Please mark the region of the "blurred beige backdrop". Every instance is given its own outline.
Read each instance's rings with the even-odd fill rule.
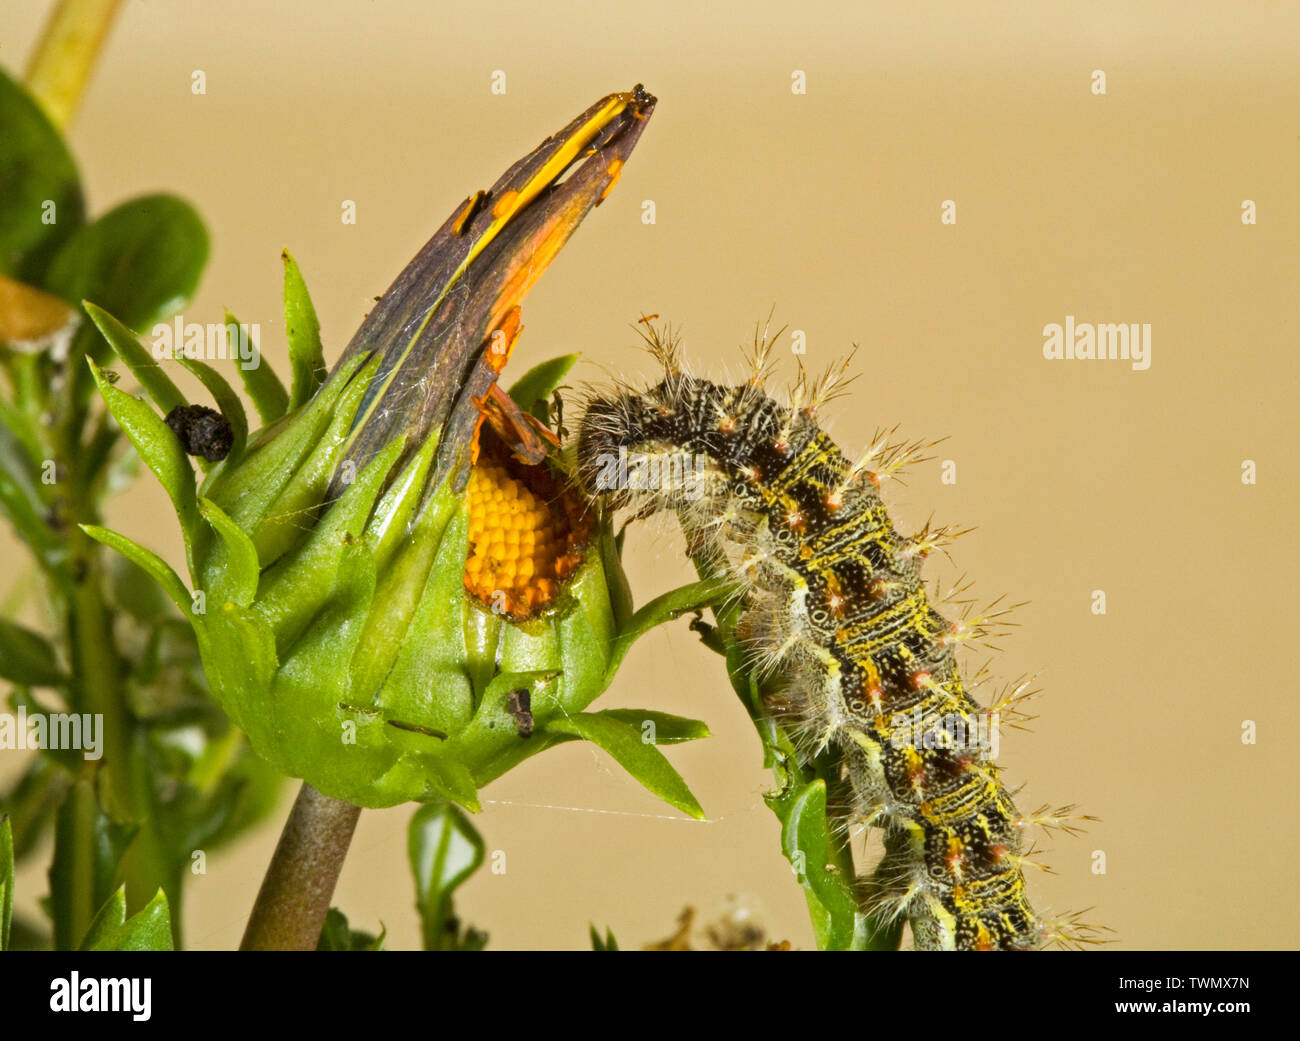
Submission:
[[[95,212],[148,189],[187,195],[210,223],[213,257],[187,320],[220,321],[223,306],[260,326],[264,354],[285,372],[279,250],[291,247],[314,295],[332,360],[369,304],[454,207],[600,95],[643,81],[661,103],[618,188],[584,226],[527,301],[516,371],[559,352],[583,351],[582,379],[651,371],[628,324],[645,311],[679,322],[699,367],[719,371],[766,313],[804,333],[814,368],[859,343],[860,381],[831,411],[834,433],[851,450],[885,424],[910,437],[947,437],[939,457],[956,461],[957,484],[942,485],[938,460],[918,467],[890,499],[903,531],[928,520],[978,528],[932,566],[936,578],[973,577],[977,595],[1030,601],[994,666],[1002,680],[1037,671],[1046,690],[1032,733],[1006,735],[1001,755],[1022,807],[1075,801],[1104,820],[1083,837],[1042,840],[1054,872],[1030,880],[1035,902],[1055,911],[1092,906],[1123,948],[1295,947],[1296,907],[1296,698],[1287,678],[1296,626],[1298,463],[1295,432],[1300,16],[1293,5],[1268,3],[908,4],[528,4],[128,2],[71,135]],[[479,827],[508,870],[476,876],[457,903],[498,947],[583,947],[592,921],[632,947],[668,935],[684,904],[713,918],[734,899],[779,938],[811,943],[802,898],[779,851],[756,739],[716,660],[680,623],[645,639],[602,704],[651,707],[706,718],[716,736],[669,752],[711,816],[705,824],[679,819],[591,746],[568,745],[530,761],[490,787]],[[419,945],[404,843],[408,808],[365,813],[335,899],[358,928],[386,925],[393,947]],[[287,805],[257,838],[212,859],[187,890],[188,942],[204,949],[236,946]],[[1043,327],[1069,315],[1081,322],[1151,323],[1152,366],[1043,359]],[[110,522],[178,561],[181,548],[162,495],[147,476],[113,508]],[[631,539],[630,571],[640,600],[690,577],[669,529],[644,529]],[[0,64],[21,72],[47,4],[9,0],[0,11]],[[21,903],[33,908],[46,883],[38,866],[20,879]],[[357,202],[356,226],[340,223],[342,200]],[[1258,744],[1242,745],[1243,719],[1258,724]],[[1258,485],[1242,485],[1244,459],[1258,464]],[[191,94],[192,71],[205,71],[207,95]],[[1257,203],[1258,224],[1242,224],[1243,200]],[[1090,612],[1096,589],[1109,598],[1105,617]],[[944,200],[956,202],[957,224],[940,223]],[[494,70],[506,73],[505,95],[490,92]],[[642,201],[655,201],[656,224],[642,223]],[[1093,94],[1093,70],[1105,71],[1106,95]]]

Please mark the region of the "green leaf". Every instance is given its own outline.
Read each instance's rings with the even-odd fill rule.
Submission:
[[[97,304],[87,300],[82,303],[88,315],[112,348],[127,366],[164,415],[177,406],[188,404],[185,396],[167,374],[152,353],[141,344],[132,330]]]
[[[192,572],[194,567],[194,539],[199,527],[194,472],[176,436],[157,414],[144,402],[112,386],[89,357],[87,362],[109,411],[126,433],[142,459],[154,473],[172,501],[185,539],[188,561]]]
[[[657,745],[672,744],[707,738],[712,735],[705,722],[672,714],[640,709],[607,709],[595,714],[615,719],[634,728],[644,737],[650,733],[646,728],[647,723],[653,724],[653,743]]]
[[[862,923],[848,880],[830,867],[836,855],[831,845],[837,841],[831,834],[826,812],[826,784],[819,777],[804,786],[789,800],[782,818],[782,850],[794,869],[808,901],[819,950],[858,950]]]
[[[718,602],[734,592],[734,583],[718,579],[706,579],[677,588],[654,599],[634,613],[615,641],[608,674],[611,679],[633,643],[647,632],[659,625],[688,613],[700,611]]]
[[[670,804],[697,819],[704,819],[706,815],[682,778],[656,747],[643,741],[641,730],[628,723],[604,713],[576,713],[548,721],[543,729],[546,733],[576,736],[592,742],[606,751],[648,790]]]
[[[96,525],[81,525],[82,530],[95,540],[113,549],[148,573],[168,595],[187,619],[191,616],[193,605],[191,594],[181,579],[169,565],[155,554],[126,537],[110,530]]]
[[[5,619],[0,619],[0,677],[26,686],[61,686],[67,682],[67,676],[59,666],[53,646],[39,633]]]
[[[0,951],[8,950],[12,915],[14,877],[14,850],[10,820],[6,813],[0,816]]]
[[[570,354],[545,361],[535,366],[527,372],[510,388],[509,395],[522,411],[533,413],[537,405],[545,408],[554,392],[572,367],[579,360],[580,354]]]
[[[40,555],[47,571],[55,571],[54,560],[63,550],[62,540],[57,538],[47,521],[46,510],[33,469],[34,461],[26,452],[15,433],[5,426],[0,426],[0,514],[6,516],[24,542]]]
[[[93,920],[80,946],[81,951],[172,951],[173,947],[169,908],[165,893],[160,889],[144,908],[128,919],[126,915],[126,903],[125,886],[121,886],[105,902]]]
[[[430,803],[420,807],[412,817],[408,834],[408,856],[416,888],[416,903],[421,917],[423,941],[425,950],[440,950],[458,946],[452,915],[452,897],[455,889],[465,882],[482,864],[485,854],[484,841],[462,810],[449,803]]]
[[[4,396],[0,396],[0,432],[5,438],[0,444],[0,468],[12,474],[21,474],[24,480],[29,480],[38,469],[38,462],[44,454],[40,441],[37,423],[29,413]],[[15,395],[20,401],[25,395],[20,389]]]
[[[14,857],[19,862],[34,849],[55,815],[73,781],[73,776],[58,765],[51,755],[37,755],[22,776],[0,801],[0,809],[8,818],[11,831]]]
[[[55,844],[49,874],[55,949],[72,951],[86,933],[96,913],[120,882],[119,873],[121,861],[137,829],[113,821],[101,808],[92,781],[83,778],[74,784],[58,813],[55,824]]]
[[[382,929],[378,936],[364,931],[351,929],[347,917],[339,910],[331,907],[328,912],[316,950],[321,951],[382,951],[387,929]]]
[[[171,195],[149,195],[124,202],[94,222],[78,229],[59,249],[46,273],[45,288],[74,304],[89,298],[133,330],[141,331],[183,306],[193,295],[208,256],[207,231],[194,209],[186,201]]]
[[[246,391],[264,425],[269,425],[282,417],[288,411],[289,395],[283,384],[270,365],[266,363],[257,347],[250,339],[249,346],[253,353],[248,361],[237,366]],[[227,311],[225,317],[227,326],[242,324]]]
[[[164,621],[175,617],[168,596],[154,579],[137,565],[121,555],[113,555],[107,558],[108,568],[108,580],[112,603],[115,609],[120,609],[132,618],[144,623],[152,630]]]
[[[298,265],[287,249],[282,254],[284,265],[284,291],[285,323],[293,374],[290,409],[296,409],[307,402],[326,378],[327,372],[320,335],[319,321]]]
[[[588,927],[593,951],[619,951],[618,944],[611,930],[607,926],[604,938],[602,938],[593,923]]]
[[[76,166],[60,135],[33,98],[0,69],[0,203],[0,273],[38,284],[50,256],[84,221],[84,204]],[[50,212],[47,201],[54,204]]]

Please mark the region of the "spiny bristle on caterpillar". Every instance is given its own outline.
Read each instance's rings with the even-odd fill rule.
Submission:
[[[1068,950],[1082,950],[1112,942],[1115,934],[1113,929],[1084,921],[1082,916],[1095,909],[1090,907],[1074,912],[1068,912],[1061,916],[1049,919],[1045,918],[1042,923],[1045,944]]]
[[[750,379],[737,384],[715,383],[685,372],[679,336],[649,328],[641,336],[666,370],[662,382],[644,391],[627,388],[589,398],[576,441],[576,475],[590,495],[641,514],[674,511],[692,548],[720,561],[742,599],[733,635],[751,672],[762,679],[797,754],[807,762],[835,746],[851,796],[835,827],[846,835],[854,825],[882,829],[887,853],[871,879],[860,884],[868,910],[907,917],[918,948],[1021,949],[1041,946],[1050,929],[1025,898],[1024,869],[1038,864],[1021,835],[1031,823],[1067,832],[1076,825],[1074,810],[1020,815],[996,765],[998,727],[1021,720],[1020,705],[1038,692],[1019,680],[983,708],[973,699],[957,665],[956,652],[1009,628],[1002,597],[978,611],[968,601],[954,623],[936,611],[920,572],[925,557],[964,532],[929,524],[911,539],[897,534],[880,497],[879,486],[941,442],[897,441],[894,430],[879,430],[864,456],[850,462],[818,424],[815,411],[848,384],[846,362],[812,381],[802,369],[784,404],[762,390],[773,358],[770,320],[755,333]],[[960,580],[949,592],[953,602],[969,590]]]
[[[1014,823],[1023,829],[1036,827],[1048,832],[1059,831],[1072,837],[1085,833],[1087,823],[1097,823],[1101,819],[1091,815],[1075,813],[1078,808],[1076,803],[1054,808],[1048,804],[1044,804],[1031,813],[1018,818]]]

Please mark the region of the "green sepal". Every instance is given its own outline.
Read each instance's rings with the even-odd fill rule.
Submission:
[[[156,413],[144,402],[112,386],[94,361],[87,357],[87,363],[107,407],[134,445],[141,458],[154,473],[171,500],[180,522],[191,574],[195,571],[195,539],[199,532],[199,517],[197,509],[194,472],[177,437]]]
[[[546,416],[544,410],[539,416],[537,411],[546,409],[551,397],[571,368],[579,360],[580,354],[571,354],[550,359],[533,367],[511,386],[509,395],[520,409],[544,420]]]
[[[265,360],[258,347],[250,338],[249,345],[252,353],[247,363],[236,365],[245,389],[264,425],[273,424],[288,412],[289,395],[279,377]],[[241,326],[237,318],[226,310],[225,321],[228,328],[232,325]]]
[[[118,888],[97,913],[80,945],[81,951],[169,951],[174,950],[169,907],[165,893],[160,889],[144,908],[127,919],[125,885]]]
[[[189,589],[173,569],[161,558],[123,535],[97,525],[82,524],[81,529],[98,542],[113,549],[148,573],[178,607],[187,619],[192,616],[193,600]]]
[[[327,372],[320,335],[319,322],[308,291],[296,262],[286,248],[281,255],[284,265],[284,290],[285,324],[293,375],[289,409],[293,410],[305,404],[325,381]]]
[[[275,629],[280,643],[292,643],[328,593],[346,547],[362,539],[373,505],[381,490],[382,484],[404,446],[400,439],[391,443],[364,468],[340,499],[332,503],[322,519],[299,547],[276,562],[267,572],[259,600],[259,610]]]
[[[210,560],[205,569],[211,577],[207,580],[212,583],[211,594],[221,600],[229,600],[241,607],[249,607],[257,591],[260,573],[256,548],[245,532],[235,524],[221,508],[207,498],[198,498],[198,509],[220,538],[225,550],[218,564]]]
[[[158,359],[142,345],[133,331],[114,316],[90,300],[82,300],[83,307],[104,338],[125,364],[162,413],[166,415],[175,407],[187,404],[185,396],[162,368]]]
[[[370,379],[364,371],[349,381],[348,376],[367,362],[359,356],[304,407],[286,417],[269,440],[257,439],[240,465],[213,476],[204,492],[248,532],[257,547],[262,568],[266,568],[301,542],[321,509],[330,479],[337,465],[352,418]]]

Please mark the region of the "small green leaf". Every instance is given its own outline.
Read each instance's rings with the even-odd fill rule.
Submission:
[[[56,812],[72,783],[74,776],[57,764],[50,754],[35,756],[25,772],[0,801],[0,809],[8,816],[15,860],[20,861],[36,847],[39,840],[53,820]]]
[[[320,335],[319,321],[298,265],[288,250],[282,252],[284,267],[284,291],[285,323],[293,374],[290,409],[296,409],[307,402],[326,378],[327,372]]]
[[[95,540],[113,549],[148,573],[168,595],[187,619],[191,616],[193,604],[190,592],[182,580],[168,564],[155,554],[122,535],[96,525],[81,525],[82,530]]]
[[[510,388],[509,395],[522,411],[536,414],[534,410],[540,405],[543,409],[547,406],[552,395],[572,367],[579,359],[579,354],[571,354],[551,359],[535,366],[527,372]]]
[[[384,950],[383,945],[387,931],[383,928],[378,936],[364,931],[351,929],[347,917],[336,908],[329,908],[316,951],[375,951]]]
[[[86,312],[117,355],[121,358],[164,415],[177,406],[188,404],[186,398],[162,368],[157,358],[139,342],[135,334],[124,324],[95,303],[87,300],[82,302]]]
[[[67,682],[67,677],[59,665],[52,645],[39,633],[5,619],[0,619],[0,677],[26,686],[61,686]]]
[[[8,427],[0,425],[0,515],[7,517],[19,536],[46,561],[52,562],[52,558],[63,551],[62,540],[56,537],[47,519],[47,509],[43,501],[34,469],[34,460],[27,454],[20,441]]]
[[[154,473],[172,501],[184,535],[189,565],[194,569],[193,540],[199,528],[194,472],[176,436],[157,414],[144,402],[112,386],[89,357],[87,362],[109,411],[126,433],[142,459]]]
[[[576,736],[592,742],[606,751],[648,790],[670,804],[697,819],[704,819],[706,815],[682,778],[658,749],[643,740],[642,731],[628,723],[604,713],[575,713],[548,721],[544,729],[546,733]]]
[[[220,537],[226,548],[226,557],[215,570],[215,577],[211,579],[213,595],[222,600],[229,600],[241,607],[247,607],[256,595],[260,574],[257,551],[248,535],[234,523],[220,507],[206,498],[199,498],[198,503],[199,511]]]
[[[14,275],[24,281],[37,282],[51,255],[84,221],[84,206],[77,168],[61,136],[32,97],[0,69],[0,197],[0,274]]]
[[[794,869],[800,885],[804,888],[820,950],[846,950],[858,948],[862,930],[861,917],[847,879],[843,878],[833,867],[832,837],[826,813],[826,784],[820,777],[804,786],[788,801],[782,821],[782,850]]]
[[[594,924],[590,924],[589,933],[593,951],[619,951],[618,944],[610,928],[606,928],[605,937],[601,937]]]
[[[55,824],[55,844],[49,874],[55,949],[72,951],[86,933],[98,909],[109,899],[117,885],[121,861],[138,829],[114,822],[101,808],[92,781],[83,778],[75,783],[58,812]]]
[[[12,915],[14,876],[14,850],[10,820],[8,814],[1,814],[0,819],[0,951],[8,950]]]
[[[666,713],[639,709],[607,709],[595,714],[606,716],[631,726],[641,734],[643,739],[652,733],[654,745],[672,744],[708,738],[711,734],[706,722]],[[648,723],[653,725],[652,731],[646,727]]]
[[[647,632],[659,625],[688,613],[699,611],[715,604],[735,591],[735,584],[724,580],[706,579],[677,588],[656,598],[635,612],[626,625],[619,633],[614,646],[608,673],[611,679],[633,643]]]
[[[113,555],[108,558],[108,581],[113,606],[123,611],[132,618],[145,623],[150,629],[155,628],[166,619],[175,618],[168,596],[154,579],[137,565],[121,555]]]
[[[94,222],[80,228],[64,242],[47,270],[44,287],[74,304],[89,298],[133,330],[142,331],[159,319],[175,312],[193,296],[209,252],[206,228],[190,204],[172,195],[152,195],[136,198],[118,206]]]
[[[81,951],[172,951],[173,947],[169,908],[165,893],[160,889],[144,908],[128,919],[126,915],[125,885],[117,889],[102,906],[92,922],[80,946]]]
[[[408,856],[416,887],[417,905],[421,918],[424,949],[438,950],[456,946],[457,935],[451,935],[453,892],[482,865],[485,854],[484,842],[465,814],[450,803],[430,803],[420,807],[412,817],[408,834]]]
[[[249,344],[253,356],[237,366],[246,391],[261,418],[264,425],[269,425],[282,417],[288,411],[289,395],[282,382],[250,339]],[[227,311],[225,317],[227,326],[242,324]]]

